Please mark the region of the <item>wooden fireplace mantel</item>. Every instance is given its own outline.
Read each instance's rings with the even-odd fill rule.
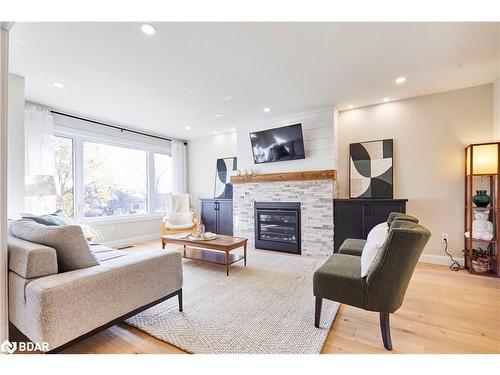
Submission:
[[[231,183],[236,184],[246,183],[267,182],[299,181],[316,180],[336,180],[336,170],[318,170],[314,171],[291,172],[281,173],[257,174],[250,176],[231,176]]]

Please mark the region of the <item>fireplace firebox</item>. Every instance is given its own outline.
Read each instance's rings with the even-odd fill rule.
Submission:
[[[296,254],[301,254],[300,202],[255,202],[255,248],[272,250]]]

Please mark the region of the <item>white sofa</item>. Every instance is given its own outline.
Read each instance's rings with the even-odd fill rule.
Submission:
[[[50,351],[58,351],[78,341],[167,299],[177,295],[179,300],[179,310],[182,311],[182,262],[180,253],[158,249],[150,252],[119,251],[104,247],[91,247],[100,264],[95,266],[62,273],[58,273],[57,255],[53,248],[20,239],[9,234],[8,240],[9,260],[9,321],[34,343],[48,342]]]

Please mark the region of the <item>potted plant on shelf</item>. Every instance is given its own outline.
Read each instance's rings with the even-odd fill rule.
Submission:
[[[475,272],[479,273],[483,273],[488,272],[488,271],[490,267],[491,258],[487,251],[480,248],[478,249],[472,249],[471,262],[472,267]],[[467,252],[464,250],[465,255],[468,256]]]

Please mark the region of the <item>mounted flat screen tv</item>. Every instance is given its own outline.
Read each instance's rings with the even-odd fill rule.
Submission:
[[[302,129],[301,123],[288,126],[250,133],[250,137],[254,161],[255,164],[301,159],[305,159],[305,154]]]

